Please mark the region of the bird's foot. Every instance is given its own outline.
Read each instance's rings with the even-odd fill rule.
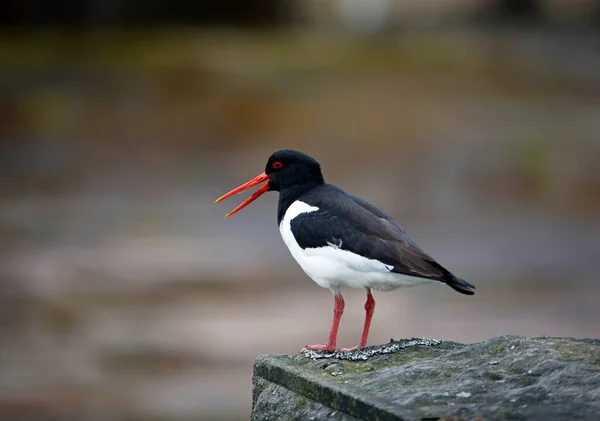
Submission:
[[[334,352],[337,350],[336,349],[335,345],[331,344],[327,343],[329,344],[321,345],[320,344],[314,345],[307,345],[299,352],[302,353],[306,351],[313,350],[330,352]]]
[[[366,345],[360,344],[359,344],[355,346],[350,348],[343,348],[338,351],[343,353],[353,351],[364,347]]]

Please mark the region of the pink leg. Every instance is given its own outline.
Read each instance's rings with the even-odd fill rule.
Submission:
[[[329,352],[335,351],[336,347],[336,342],[338,329],[339,325],[343,312],[345,304],[343,298],[340,294],[334,294],[334,314],[331,328],[328,341],[325,345],[307,345],[299,352],[303,352],[307,350],[321,350]]]
[[[343,348],[340,352],[346,352],[350,351],[366,346],[369,331],[372,317],[374,312],[375,306],[375,301],[373,297],[369,288],[367,288],[367,298],[366,302],[364,306],[365,310],[365,317],[364,326],[361,338],[359,343],[357,346],[350,348]]]

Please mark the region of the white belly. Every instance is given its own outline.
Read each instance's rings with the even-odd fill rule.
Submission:
[[[346,250],[339,249],[339,245],[333,244],[323,247],[302,249],[293,235],[291,229],[291,221],[300,214],[313,212],[319,209],[300,201],[295,201],[287,210],[279,226],[283,240],[294,258],[309,277],[322,287],[337,291],[344,286],[356,288],[371,288],[375,290],[390,290],[405,286],[410,286],[430,282],[429,280],[389,272],[393,268],[376,260],[368,259]]]

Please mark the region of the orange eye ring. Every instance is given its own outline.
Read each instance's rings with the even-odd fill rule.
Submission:
[[[283,167],[283,164],[281,162],[277,161],[276,161],[274,163],[273,161],[272,167],[275,169],[279,169]]]

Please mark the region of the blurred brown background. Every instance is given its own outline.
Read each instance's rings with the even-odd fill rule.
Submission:
[[[299,269],[282,243],[276,224],[276,194],[269,194],[227,221],[221,217],[243,200],[241,195],[215,206],[213,199],[261,172],[270,153],[283,147],[303,150],[321,161],[327,180],[385,209],[405,226],[417,242],[455,273],[477,285],[477,295],[468,298],[436,284],[378,295],[370,343],[415,336],[469,342],[504,334],[599,337],[600,183],[600,2],[593,0],[463,0],[202,1],[3,1],[0,6],[0,354],[0,419],[5,420],[241,420],[249,417],[252,361],[260,353],[296,353],[304,344],[325,341],[332,313],[332,293],[317,286]],[[362,329],[364,290],[345,291],[347,305],[340,333],[340,346],[354,346]]]

